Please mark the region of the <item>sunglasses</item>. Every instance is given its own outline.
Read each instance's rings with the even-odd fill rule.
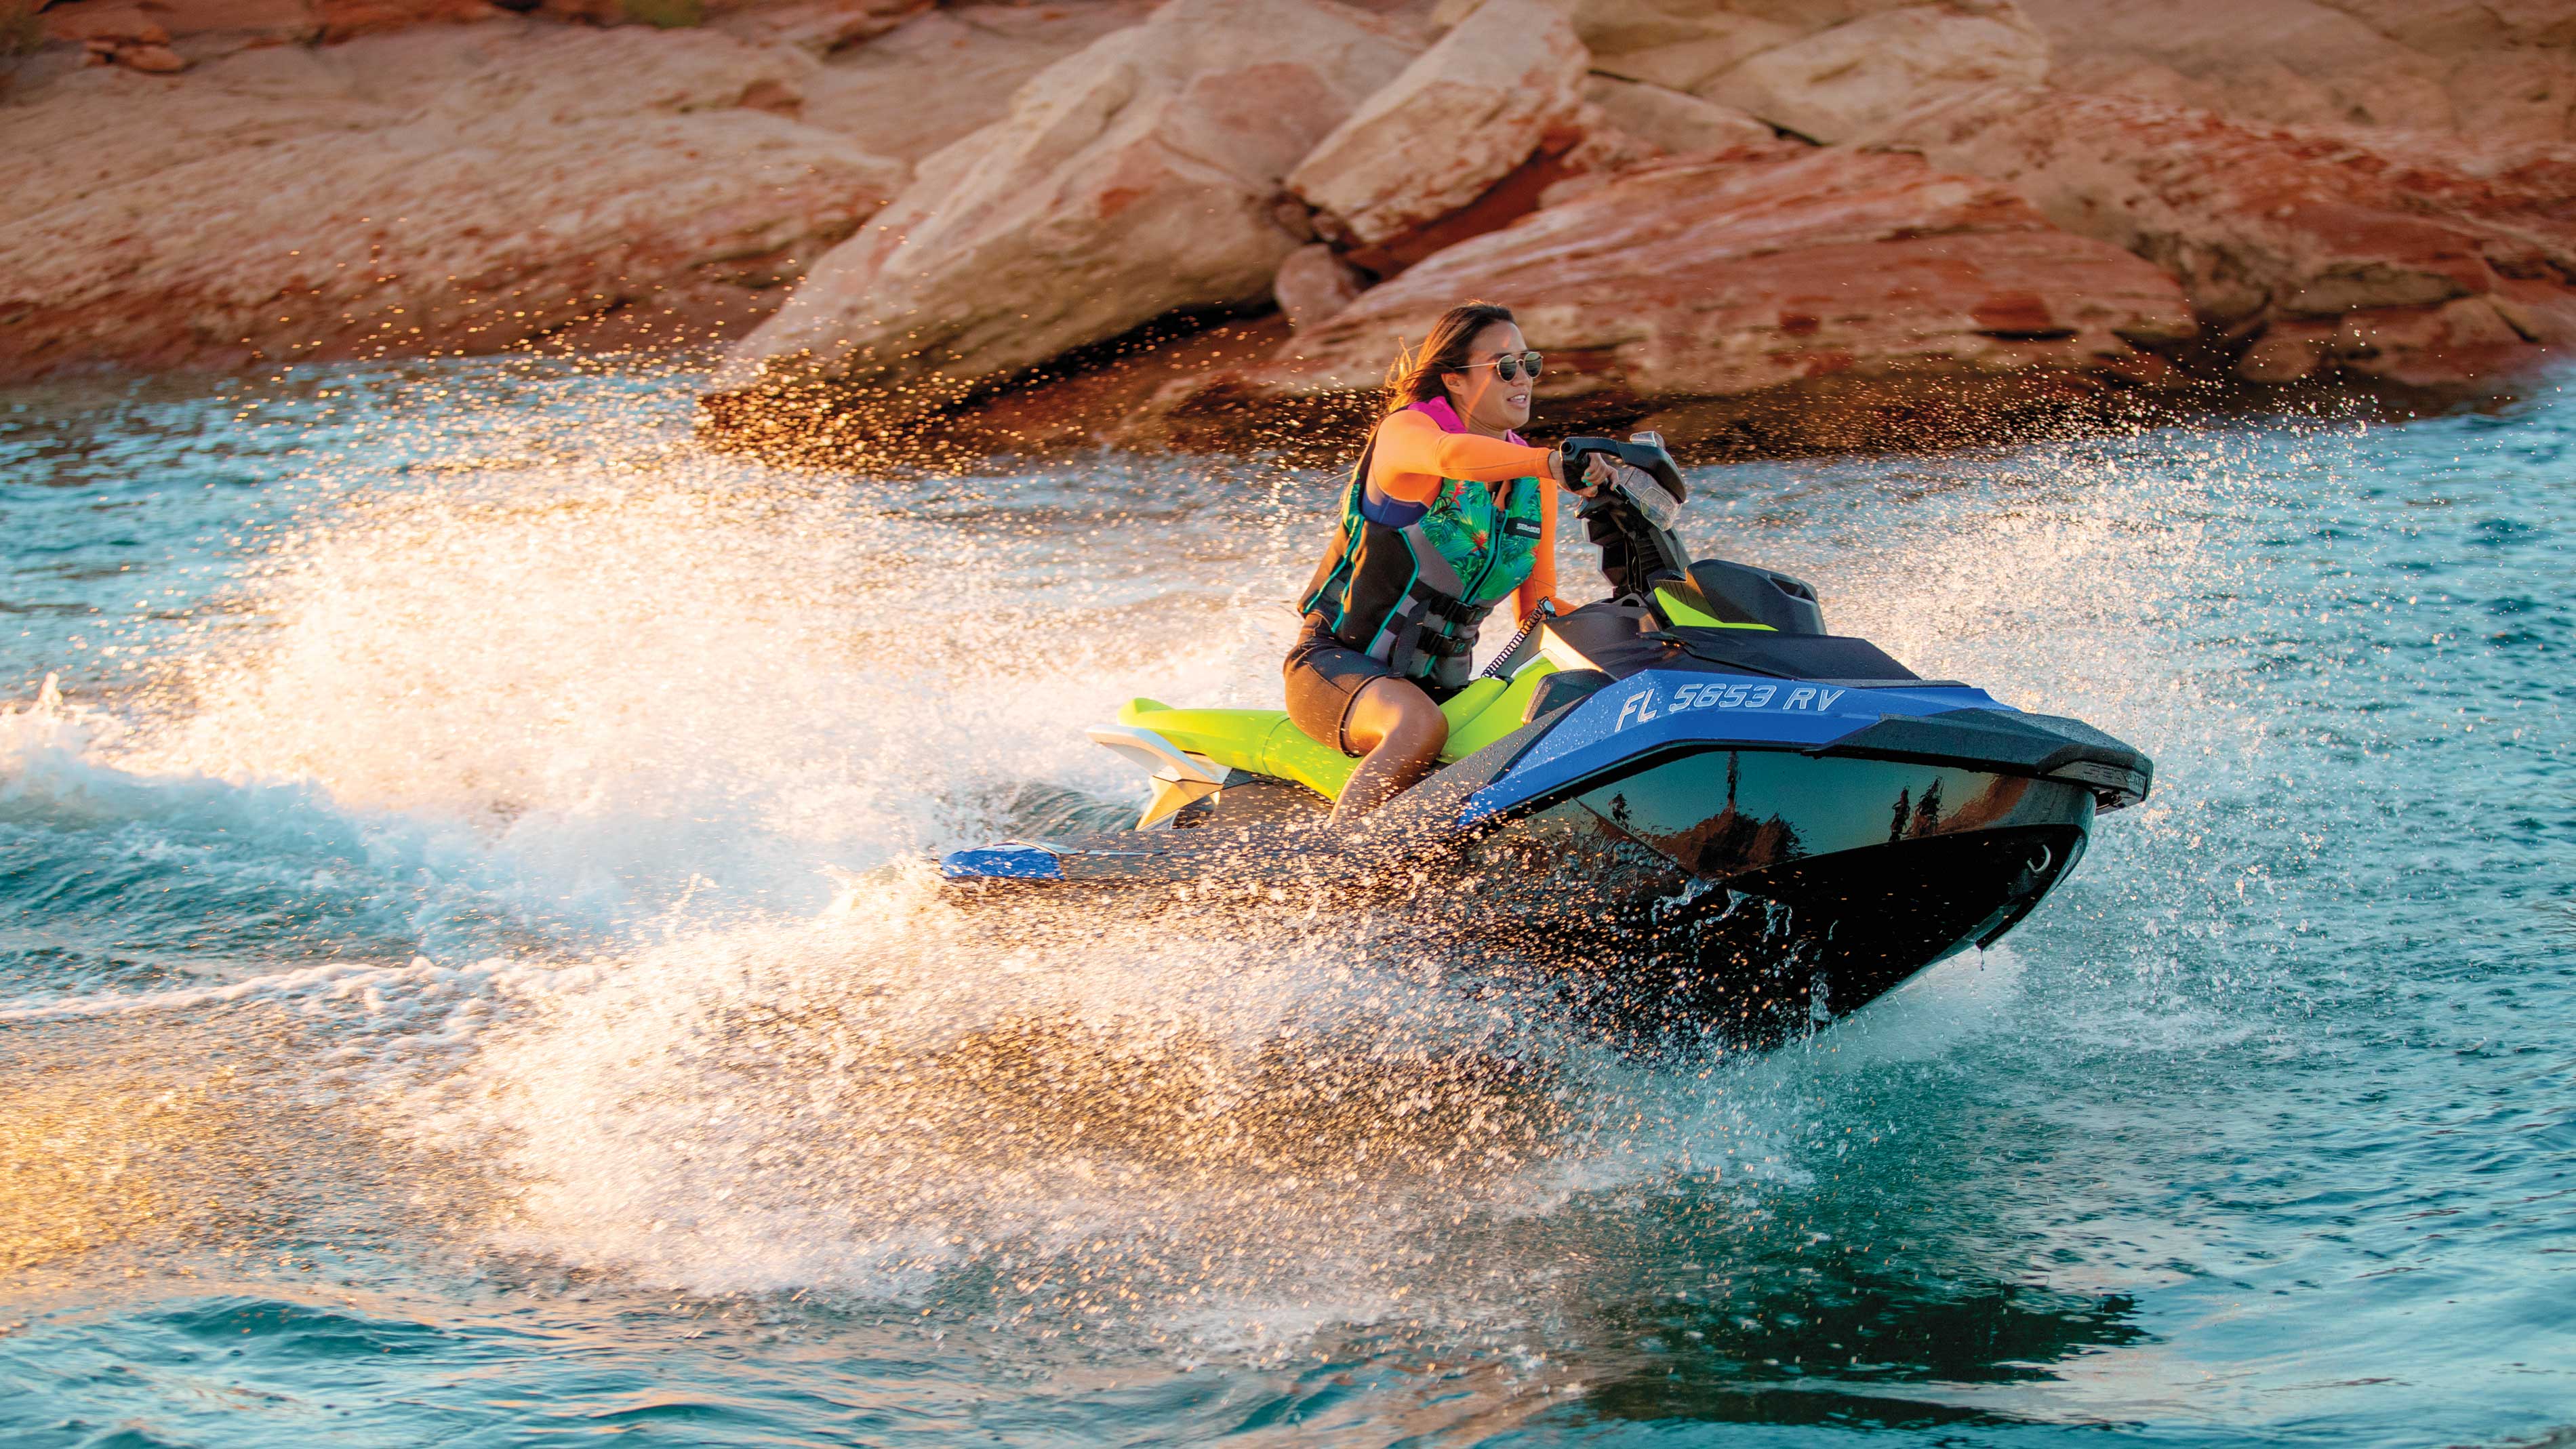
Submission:
[[[1523,371],[1533,380],[1541,374],[1543,359],[1542,354],[1534,349],[1516,354],[1502,354],[1488,362],[1466,364],[1469,369],[1491,365],[1496,368],[1500,380],[1507,383],[1517,381]]]

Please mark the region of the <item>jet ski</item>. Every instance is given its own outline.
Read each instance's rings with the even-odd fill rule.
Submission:
[[[2153,763],[2138,750],[2078,720],[2021,711],[1962,681],[1922,678],[1865,639],[1829,632],[1815,589],[1786,573],[1720,559],[1690,560],[1672,527],[1683,484],[1651,437],[1568,441],[1569,467],[1596,450],[1655,474],[1649,485],[1608,488],[1581,510],[1613,597],[1535,620],[1442,709],[1451,729],[1440,769],[1355,827],[1331,826],[1329,808],[1358,762],[1305,736],[1281,710],[1184,708],[1136,698],[1088,735],[1146,771],[1153,795],[1132,830],[1088,837],[1006,842],[946,854],[940,874],[959,893],[1102,892],[1138,905],[1154,898],[1307,897],[1344,908],[1372,899],[1445,901],[1432,923],[1446,947],[1538,964],[1594,1004],[1656,1028],[1770,1042],[1859,1008],[1938,960],[2003,939],[2080,861],[2098,815],[2147,798]]]

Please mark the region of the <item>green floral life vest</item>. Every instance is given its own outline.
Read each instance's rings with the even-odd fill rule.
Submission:
[[[1441,491],[1419,526],[1467,587],[1463,596],[1470,602],[1492,604],[1518,589],[1532,573],[1541,529],[1542,481],[1523,477],[1509,483],[1504,500],[1498,503],[1488,485],[1444,478]]]
[[[1301,603],[1301,613],[1320,614],[1338,643],[1385,662],[1401,676],[1447,690],[1465,685],[1480,624],[1494,606],[1521,586],[1532,573],[1543,528],[1544,480],[1530,476],[1510,481],[1498,502],[1493,486],[1445,478],[1438,493],[1414,522],[1401,526],[1370,517],[1364,508],[1365,456],[1345,492],[1340,530]],[[1410,505],[1385,511],[1412,513]]]

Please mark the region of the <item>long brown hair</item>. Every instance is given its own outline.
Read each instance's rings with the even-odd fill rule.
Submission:
[[[1485,329],[1497,323],[1513,323],[1516,319],[1508,307],[1480,301],[1471,301],[1445,311],[1433,325],[1418,349],[1407,348],[1400,340],[1397,355],[1386,376],[1387,412],[1391,414],[1415,403],[1445,396],[1441,374],[1464,370],[1471,357],[1474,341]]]

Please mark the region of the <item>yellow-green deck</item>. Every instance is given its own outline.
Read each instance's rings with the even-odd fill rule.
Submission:
[[[1358,761],[1308,737],[1281,710],[1177,709],[1141,697],[1121,706],[1118,723],[1151,730],[1182,750],[1223,765],[1302,783],[1328,799],[1337,799]],[[1478,678],[1440,707],[1451,732],[1439,759],[1444,764],[1461,759],[1503,738],[1521,725],[1530,699],[1542,680],[1558,670],[1544,655],[1525,664],[1512,679]],[[1769,631],[1769,625],[1724,622],[1670,589],[1658,589],[1658,601],[1674,624]]]
[[[1117,722],[1150,730],[1179,748],[1223,765],[1302,783],[1328,799],[1336,799],[1358,761],[1310,738],[1280,710],[1176,709],[1140,697],[1120,708]],[[1440,758],[1443,764],[1464,758],[1519,728],[1531,694],[1557,667],[1543,658],[1531,661],[1511,680],[1479,678],[1441,706],[1451,730]]]

